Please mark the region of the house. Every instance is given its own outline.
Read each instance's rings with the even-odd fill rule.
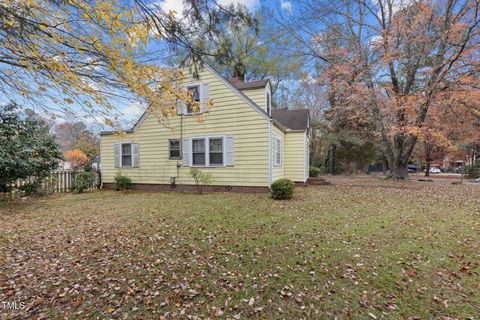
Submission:
[[[161,124],[152,112],[145,112],[132,129],[121,135],[111,131],[101,133],[102,180],[104,188],[112,188],[116,174],[130,177],[134,188],[161,190],[171,189],[190,190],[195,186],[190,173],[190,167],[197,167],[211,175],[213,179],[211,189],[216,190],[250,191],[267,190],[273,181],[282,178],[287,178],[299,183],[305,183],[308,177],[309,161],[309,117],[308,110],[271,110],[271,84],[269,80],[245,82],[237,78],[228,81],[209,66],[205,66],[196,79],[188,74],[182,84],[191,91],[193,98],[200,103],[200,111],[205,120],[200,123],[189,107],[182,104],[177,109],[177,115],[170,117],[168,126]],[[213,106],[208,108],[207,99],[213,101]]]
[[[91,164],[92,170],[96,172],[101,171],[101,157],[102,156],[98,155],[91,160]]]

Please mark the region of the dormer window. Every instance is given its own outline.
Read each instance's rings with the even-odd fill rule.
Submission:
[[[198,103],[199,106],[201,100],[200,93],[200,85],[191,85],[193,86],[188,86],[187,89],[191,95],[192,100],[197,103]],[[194,111],[193,104],[187,104],[186,109],[186,114],[192,114]]]

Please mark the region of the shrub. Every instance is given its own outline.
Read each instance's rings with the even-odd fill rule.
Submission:
[[[277,199],[289,199],[292,197],[295,187],[295,185],[293,181],[283,178],[285,179],[279,179],[272,183],[271,188],[271,190],[272,198]]]
[[[96,175],[95,173],[91,172],[81,172],[75,176],[74,187],[76,191],[76,192],[81,193],[86,189],[90,187],[95,183]]]
[[[471,179],[475,179],[480,178],[480,160],[477,160],[473,166],[465,166],[464,169],[464,174],[467,178]]]
[[[309,170],[309,177],[318,177],[321,173],[321,169],[316,167],[310,167]]]
[[[119,175],[118,174],[115,178],[116,190],[119,191],[127,189],[130,189],[131,185],[131,179],[127,177]]]
[[[30,182],[23,185],[18,188],[20,191],[24,192],[25,195],[30,195],[34,194],[39,193],[40,187],[41,187],[41,183],[38,181],[32,181],[34,182]]]
[[[211,174],[202,172],[197,168],[191,168],[190,173],[195,182],[199,194],[202,194],[204,186],[209,185],[210,185],[213,179],[212,178]]]

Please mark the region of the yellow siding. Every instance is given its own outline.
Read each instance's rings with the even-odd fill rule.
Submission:
[[[266,98],[265,93],[265,88],[262,88],[258,89],[242,90],[243,93],[265,111],[268,111],[266,110],[265,101]]]
[[[184,116],[183,125],[183,137],[217,135],[233,136],[235,140],[234,145],[234,167],[201,168],[202,171],[210,173],[213,178],[213,185],[247,186],[268,186],[268,121],[250,106],[215,75],[207,70],[200,73],[200,79],[187,78],[184,83],[202,82],[210,85],[210,97],[215,105],[206,113],[205,121],[201,123],[193,116]],[[168,147],[168,139],[180,139],[180,116],[172,117],[169,121],[170,128],[167,128],[158,122],[154,115],[148,115],[135,133],[129,134],[125,137],[119,137],[115,135],[102,135],[101,140],[102,172],[102,178],[105,183],[112,182],[117,173],[130,177],[134,183],[169,184],[171,177],[177,176],[177,160],[169,160]],[[114,144],[123,141],[131,141],[139,144],[139,168],[114,168]],[[190,184],[194,183],[190,175],[190,167],[180,167],[178,171],[177,184]]]
[[[305,164],[305,146],[306,132],[288,132],[284,135],[286,136],[285,155],[284,154],[285,162],[285,177],[294,181],[299,182],[304,182],[305,178],[304,174]]]
[[[272,162],[272,182],[285,177],[285,144],[286,146],[285,139],[285,135],[283,131],[282,131],[274,125],[272,125],[272,158],[271,156]],[[276,166],[274,162],[273,147],[273,142],[275,137],[279,137],[282,141],[282,145],[284,150],[283,153],[284,156],[282,160],[281,166]]]

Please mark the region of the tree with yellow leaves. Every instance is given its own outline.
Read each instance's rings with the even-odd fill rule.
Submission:
[[[64,153],[65,160],[70,163],[71,169],[75,171],[82,169],[87,165],[89,160],[87,155],[82,151],[78,149],[73,149],[75,150],[69,150]]]
[[[118,1],[114,0],[92,1],[68,0],[61,1],[49,0],[3,0],[0,4],[0,92],[4,98],[16,99],[20,97],[51,111],[62,111],[68,114],[78,107],[85,114],[102,119],[107,125],[113,125],[117,114],[115,101],[119,99],[137,99],[162,116],[167,116],[175,113],[175,104],[178,99],[191,102],[188,92],[178,85],[184,74],[178,69],[162,66],[154,62],[147,52],[153,47],[166,50],[178,46],[189,49],[191,65],[198,65],[203,51],[200,45],[194,46],[190,40],[191,28],[211,36],[216,32],[214,24],[223,19],[239,19],[233,7],[224,8],[209,0],[186,0],[186,8],[193,11],[188,25],[175,16],[175,12],[164,12],[157,4],[140,0]]]

